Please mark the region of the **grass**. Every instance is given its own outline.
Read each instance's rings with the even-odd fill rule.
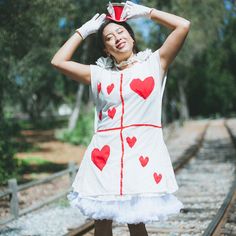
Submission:
[[[51,163],[51,162],[44,159],[40,157],[36,157],[32,156],[33,157],[28,157],[23,159],[19,159],[19,160],[21,163],[21,165],[42,165]]]
[[[38,156],[33,156],[22,159],[23,158],[19,159],[16,157],[17,163],[17,172],[16,176],[18,183],[22,183],[38,179],[39,175],[43,173],[47,174],[51,174],[65,169],[68,167],[67,164],[60,164],[51,162],[42,158]],[[24,176],[24,174],[27,174],[27,180]]]

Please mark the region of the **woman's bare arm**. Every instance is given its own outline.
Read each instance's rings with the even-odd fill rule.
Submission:
[[[54,56],[51,61],[52,65],[56,67],[59,71],[77,81],[81,82],[85,84],[91,84],[91,78],[90,66],[79,63],[72,61],[71,60],[72,56],[76,49],[81,43],[83,39],[84,39],[89,35],[96,32],[104,21],[106,16],[105,14],[101,14],[97,13],[88,21],[79,28],[76,31],[65,43],[57,52]]]
[[[180,50],[189,31],[190,27],[190,21],[178,16],[155,9],[153,9],[150,15],[152,20],[156,21],[161,24],[167,27],[168,28],[173,30],[162,45],[159,50],[160,58],[160,62],[162,67],[164,71],[166,71],[168,67],[174,59]]]
[[[71,60],[73,54],[77,48],[81,43],[83,39],[79,33],[75,32],[65,43],[56,53],[52,59],[51,62],[52,65],[61,72],[74,80],[78,81],[85,84],[90,84],[90,66],[72,61]]]

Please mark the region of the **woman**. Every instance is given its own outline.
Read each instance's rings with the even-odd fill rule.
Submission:
[[[81,209],[83,214],[95,220],[95,235],[112,235],[112,221],[128,224],[131,235],[140,236],[148,235],[144,223],[167,219],[169,215],[178,213],[183,205],[172,193],[178,189],[168,151],[163,140],[161,121],[161,105],[168,67],[177,55],[189,31],[190,25],[189,21],[181,17],[127,1],[119,21],[124,21],[128,19],[145,16],[173,30],[160,48],[153,52],[147,50],[138,53],[135,38],[132,30],[126,22],[119,22],[115,19],[107,20],[105,14],[97,14],[76,31],[58,51],[53,58],[51,62],[58,70],[73,79],[82,83],[91,85],[93,101],[96,107],[95,120],[95,133],[85,153],[78,172],[73,183],[73,191],[68,197],[71,202]],[[101,46],[107,57],[103,57],[98,60],[96,65],[86,65],[71,61],[72,56],[76,49],[87,36],[98,31]],[[110,15],[115,11],[109,7]]]

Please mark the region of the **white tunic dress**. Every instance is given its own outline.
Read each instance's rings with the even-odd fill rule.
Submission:
[[[166,74],[161,73],[159,51],[152,53],[146,53],[146,57],[132,66],[121,71],[103,68],[97,65],[90,65],[91,71],[91,86],[93,101],[95,105],[95,131],[91,141],[86,150],[79,169],[72,185],[73,190],[68,196],[70,203],[80,209],[83,214],[92,219],[111,219],[119,223],[132,223],[149,222],[168,219],[168,216],[179,212],[183,205],[173,194],[178,188],[169,154],[163,138],[161,119],[162,100],[166,79]]]

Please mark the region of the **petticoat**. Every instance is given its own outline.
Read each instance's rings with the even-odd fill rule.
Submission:
[[[108,197],[108,198],[113,200],[103,200],[99,197],[81,197],[79,193],[72,190],[67,196],[70,204],[73,207],[79,208],[82,214],[88,218],[95,220],[100,219],[109,219],[122,224],[137,224],[142,222],[146,224],[147,223],[151,223],[155,221],[159,221],[163,222],[169,218],[169,216],[174,215],[180,212],[184,207],[183,203],[174,195],[170,193],[159,195],[149,195],[137,194],[125,196],[120,196]]]

